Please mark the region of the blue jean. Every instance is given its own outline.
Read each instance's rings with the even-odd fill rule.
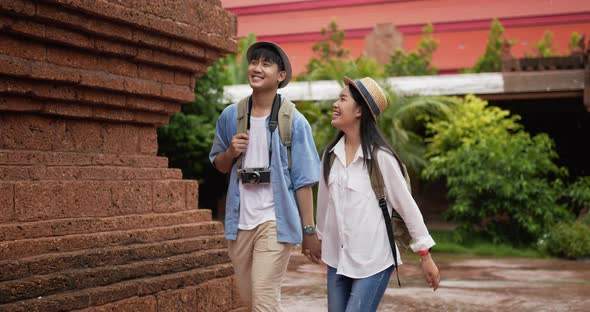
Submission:
[[[327,281],[328,285],[328,312],[367,312],[376,311],[386,289],[391,275],[394,269],[394,265],[380,272],[368,277],[359,279],[350,278],[336,273],[336,269],[328,266]]]

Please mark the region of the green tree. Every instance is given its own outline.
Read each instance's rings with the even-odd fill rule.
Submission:
[[[479,57],[474,67],[463,72],[469,73],[492,72],[501,72],[503,67],[502,60],[502,48],[503,42],[502,37],[504,33],[504,28],[498,19],[494,18],[491,23],[491,28],[488,37],[485,54]]]
[[[497,242],[507,242],[517,244],[527,244],[535,242],[558,221],[571,219],[572,215],[565,206],[558,202],[564,189],[560,178],[568,174],[566,170],[557,166],[553,161],[557,158],[553,141],[544,133],[531,137],[518,122],[519,117],[497,107],[489,107],[486,102],[474,96],[470,95],[453,108],[447,119],[430,121],[427,126],[429,132],[432,136],[427,139],[429,161],[422,175],[428,179],[445,178],[448,189],[448,196],[451,203],[446,215],[450,219],[459,223],[461,231],[465,234],[483,232]]]
[[[539,57],[550,57],[554,56],[556,49],[553,42],[553,33],[549,31],[545,31],[545,32],[542,39],[535,43],[534,48],[535,46],[535,54]]]
[[[391,55],[389,63],[385,65],[385,73],[389,76],[409,76],[432,75],[437,73],[439,70],[431,65],[432,57],[438,46],[438,42],[432,37],[433,29],[433,25],[430,23],[423,28],[423,35],[418,44],[418,50],[406,53],[402,49],[398,49]]]
[[[573,32],[568,43],[568,47],[570,51],[571,52],[572,52],[579,47],[578,44],[580,40],[582,37],[579,33],[575,32]]]
[[[223,58],[221,62],[223,63],[228,75],[227,78],[227,85],[244,84],[248,84],[248,62],[247,58],[245,54],[250,46],[256,42],[256,34],[250,33],[246,37],[239,39],[238,49],[235,54],[231,54]]]
[[[341,82],[343,75],[354,79],[368,76],[375,77],[383,77],[383,71],[374,59],[370,59],[363,55],[356,58],[351,58],[349,50],[343,48],[342,45],[345,35],[344,31],[340,30],[335,20],[326,27],[321,29],[322,38],[312,46],[315,56],[311,58],[306,66],[306,71],[298,76],[296,80],[302,81],[303,80],[311,81],[324,80],[335,80]]]

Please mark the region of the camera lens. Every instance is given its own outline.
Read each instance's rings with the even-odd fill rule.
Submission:
[[[248,173],[246,179],[248,183],[255,184],[259,183],[260,177],[259,173],[257,172],[250,172],[252,173]]]

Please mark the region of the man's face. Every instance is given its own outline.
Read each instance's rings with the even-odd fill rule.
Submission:
[[[279,71],[278,65],[272,61],[261,58],[259,59],[252,59],[249,64],[248,69],[248,77],[250,86],[255,90],[270,90],[277,89],[279,83],[285,79],[286,75],[286,71]]]

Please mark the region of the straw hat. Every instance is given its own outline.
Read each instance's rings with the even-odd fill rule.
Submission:
[[[343,80],[346,85],[354,87],[361,95],[367,104],[375,120],[378,115],[385,110],[388,104],[387,99],[383,90],[372,78],[368,77],[363,78],[359,80],[354,80],[354,81],[347,77],[344,77]]]
[[[257,48],[264,47],[270,48],[271,50],[275,50],[281,58],[286,72],[286,76],[284,80],[279,84],[278,88],[283,88],[288,84],[291,79],[292,75],[292,68],[289,60],[286,54],[279,45],[275,43],[267,41],[261,41],[253,44],[248,48],[247,53],[247,59],[250,60],[251,55],[253,51]]]

